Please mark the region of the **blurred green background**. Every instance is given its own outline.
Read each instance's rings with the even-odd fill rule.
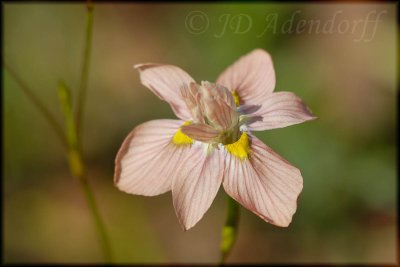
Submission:
[[[93,187],[113,245],[116,261],[120,263],[215,263],[219,257],[220,230],[225,221],[226,197],[222,188],[210,209],[194,228],[186,232],[181,230],[173,209],[170,193],[151,198],[129,195],[119,191],[113,185],[114,158],[125,136],[137,125],[148,120],[175,117],[168,105],[161,101],[140,83],[138,73],[131,67],[135,64],[146,62],[168,63],[180,66],[198,80],[215,80],[220,72],[242,55],[259,46],[272,54],[277,78],[276,91],[292,91],[301,97],[320,120],[255,134],[302,171],[304,186],[297,211],[289,228],[279,228],[266,223],[243,208],[237,242],[228,261],[232,263],[391,263],[396,261],[396,150],[395,146],[396,114],[396,41],[395,4],[225,4],[96,4],[94,12],[93,47],[83,137],[85,157],[88,164],[90,183]],[[103,260],[96,234],[78,183],[70,177],[63,149],[50,127],[7,72],[3,69],[3,221],[3,261],[7,263],[36,262],[99,262]],[[86,12],[84,4],[51,4],[5,3],[3,7],[3,55],[6,61],[49,107],[59,121],[63,120],[56,93],[57,81],[63,79],[71,87],[76,98],[83,53]],[[302,20],[327,22],[338,12],[332,32],[318,32],[308,26],[303,33],[282,32],[281,26],[293,18],[294,26]],[[340,23],[352,25],[357,19],[362,21],[354,30],[337,30]],[[201,11],[206,17],[189,17],[194,11]],[[370,22],[381,12],[380,21]],[[366,27],[364,38],[360,41],[363,31]],[[223,30],[227,18],[227,29]]]

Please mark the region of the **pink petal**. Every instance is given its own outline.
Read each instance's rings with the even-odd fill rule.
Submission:
[[[173,180],[172,191],[174,207],[179,221],[183,229],[187,230],[194,226],[203,216],[205,212],[209,209],[217,193],[222,181],[224,166],[223,167],[224,160],[223,153],[219,150],[215,150],[211,153],[207,153],[203,146],[192,146],[191,157],[181,164],[179,175]]]
[[[273,92],[275,85],[275,73],[271,57],[267,52],[261,49],[257,49],[243,56],[232,65],[229,67],[218,77],[217,82],[228,88],[231,91],[237,90],[236,91],[240,99],[240,104],[251,105],[258,105],[262,103],[265,96]]]
[[[149,88],[149,89],[161,99],[169,103],[177,117],[183,120],[190,120],[192,116],[186,105],[186,104],[181,95],[181,87],[189,84],[189,83],[194,81],[190,75],[178,67],[171,65],[167,65],[148,63],[146,64],[139,64],[134,66],[134,68],[138,69],[140,73],[140,77],[142,84]]]
[[[248,123],[249,130],[261,131],[270,129],[281,128],[311,120],[318,118],[312,115],[309,109],[298,96],[290,92],[276,92],[278,93],[273,93],[264,98],[264,101],[260,108],[251,114],[249,115],[252,117]]]
[[[216,130],[212,127],[206,124],[201,124],[197,123],[199,124],[192,124],[184,126],[181,127],[182,132],[191,138],[202,142],[212,142],[215,138],[219,136],[219,131]]]
[[[188,85],[184,85],[181,89],[181,94],[188,108],[191,112],[194,122],[205,123],[203,112],[201,109],[201,105],[199,105],[201,97],[201,96],[196,83],[193,82]]]
[[[233,95],[232,95],[231,91],[227,89],[227,88],[220,84],[215,83],[211,83],[207,81],[202,81],[201,84],[201,90],[203,97],[210,99],[218,99],[222,102],[223,102],[232,109],[235,110],[236,106]]]
[[[300,171],[273,151],[256,137],[251,136],[251,149],[250,158],[241,160],[227,153],[226,163],[225,165],[226,173],[224,177],[223,186],[226,192],[234,199],[266,221],[278,226],[285,227],[289,225],[296,210],[297,203],[297,199],[303,187],[303,182]]]
[[[172,178],[176,176],[177,171],[177,166],[189,151],[190,146],[177,146],[171,143],[171,139],[183,122],[178,120],[166,120],[155,120],[144,123],[136,127],[127,137],[124,141],[116,157],[115,164],[114,182],[119,189],[128,193],[147,196],[152,196],[161,194],[171,190]]]

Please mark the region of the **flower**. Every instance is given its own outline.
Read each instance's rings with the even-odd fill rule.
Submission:
[[[304,185],[300,171],[254,136],[250,132],[280,128],[310,120],[316,119],[299,97],[290,92],[273,92],[275,85],[275,74],[271,58],[267,52],[261,49],[256,49],[241,58],[222,73],[214,84],[203,80],[199,85],[183,70],[173,65],[153,64],[139,64],[134,66],[140,73],[141,82],[161,99],[169,103],[179,120],[162,119],[149,121],[136,127],[124,141],[116,157],[114,182],[119,189],[130,194],[153,196],[172,190],[173,203],[178,220],[184,230],[191,228],[200,220],[211,205],[221,185],[232,198],[267,222],[284,228],[289,225],[296,210],[298,197]]]

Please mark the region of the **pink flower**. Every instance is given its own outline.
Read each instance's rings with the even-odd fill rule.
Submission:
[[[172,190],[173,204],[180,223],[184,230],[191,228],[200,220],[211,205],[221,185],[232,198],[267,222],[279,226],[285,227],[289,225],[296,210],[298,197],[303,187],[301,172],[254,136],[250,132],[280,128],[310,120],[315,118],[299,97],[290,92],[273,92],[275,85],[275,74],[271,58],[265,50],[257,49],[241,58],[221,74],[216,83],[203,81],[199,85],[184,71],[176,66],[159,64],[139,64],[134,67],[140,71],[141,82],[161,99],[168,102],[179,120],[166,119],[149,121],[138,126],[130,133],[123,143],[117,155],[115,163],[115,184],[122,191],[135,195],[154,196]]]

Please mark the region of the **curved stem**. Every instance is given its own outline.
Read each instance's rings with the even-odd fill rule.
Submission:
[[[4,60],[3,64],[5,68],[10,75],[16,82],[18,85],[22,90],[22,91],[48,122],[65,148],[67,148],[67,142],[63,130],[56,120],[52,113],[50,111],[39,99],[33,92],[22,80]]]
[[[73,115],[69,89],[62,83],[59,84],[59,94],[61,103],[63,106],[67,129],[67,137],[70,149],[69,152],[69,164],[72,175],[76,177],[79,181],[84,194],[95,225],[106,262],[111,262],[113,257],[110,242],[103,222],[98,209],[94,195],[86,177],[85,170],[85,166],[81,150],[82,146],[82,128],[83,114],[86,101],[87,88],[90,66],[90,61],[92,41],[93,17],[93,11],[94,7],[90,0],[88,0],[87,5],[86,31],[85,36],[85,46],[81,76],[77,102],[76,121]]]
[[[86,29],[85,38],[85,47],[83,59],[81,76],[77,102],[76,118],[76,122],[77,128],[78,133],[82,133],[82,124],[84,108],[85,108],[87,87],[89,74],[90,64],[91,49],[92,43],[93,21],[93,11],[94,7],[92,3],[88,0],[87,7]]]
[[[224,263],[232,248],[235,242],[237,234],[237,229],[239,221],[240,215],[240,206],[235,200],[228,196],[228,206],[227,217],[226,222],[222,230],[220,247],[221,253],[220,264]]]
[[[75,121],[72,109],[70,91],[64,83],[60,82],[58,86],[58,94],[66,124],[65,131],[65,135],[62,128],[57,122],[52,114],[33,92],[29,87],[25,85],[12,69],[3,61],[4,67],[10,74],[17,83],[28,98],[38,109],[49,123],[56,133],[62,143],[68,152],[68,161],[71,174],[78,180],[82,189],[94,222],[103,251],[106,262],[112,262],[112,252],[109,240],[106,231],[105,226],[101,218],[94,195],[86,177],[85,164],[83,160],[83,156],[81,150],[81,139],[78,131],[81,124],[85,100],[89,69],[89,65],[91,49],[91,42],[93,19],[93,5],[89,0],[87,6],[87,12],[86,43],[85,48],[78,102],[77,116]]]

